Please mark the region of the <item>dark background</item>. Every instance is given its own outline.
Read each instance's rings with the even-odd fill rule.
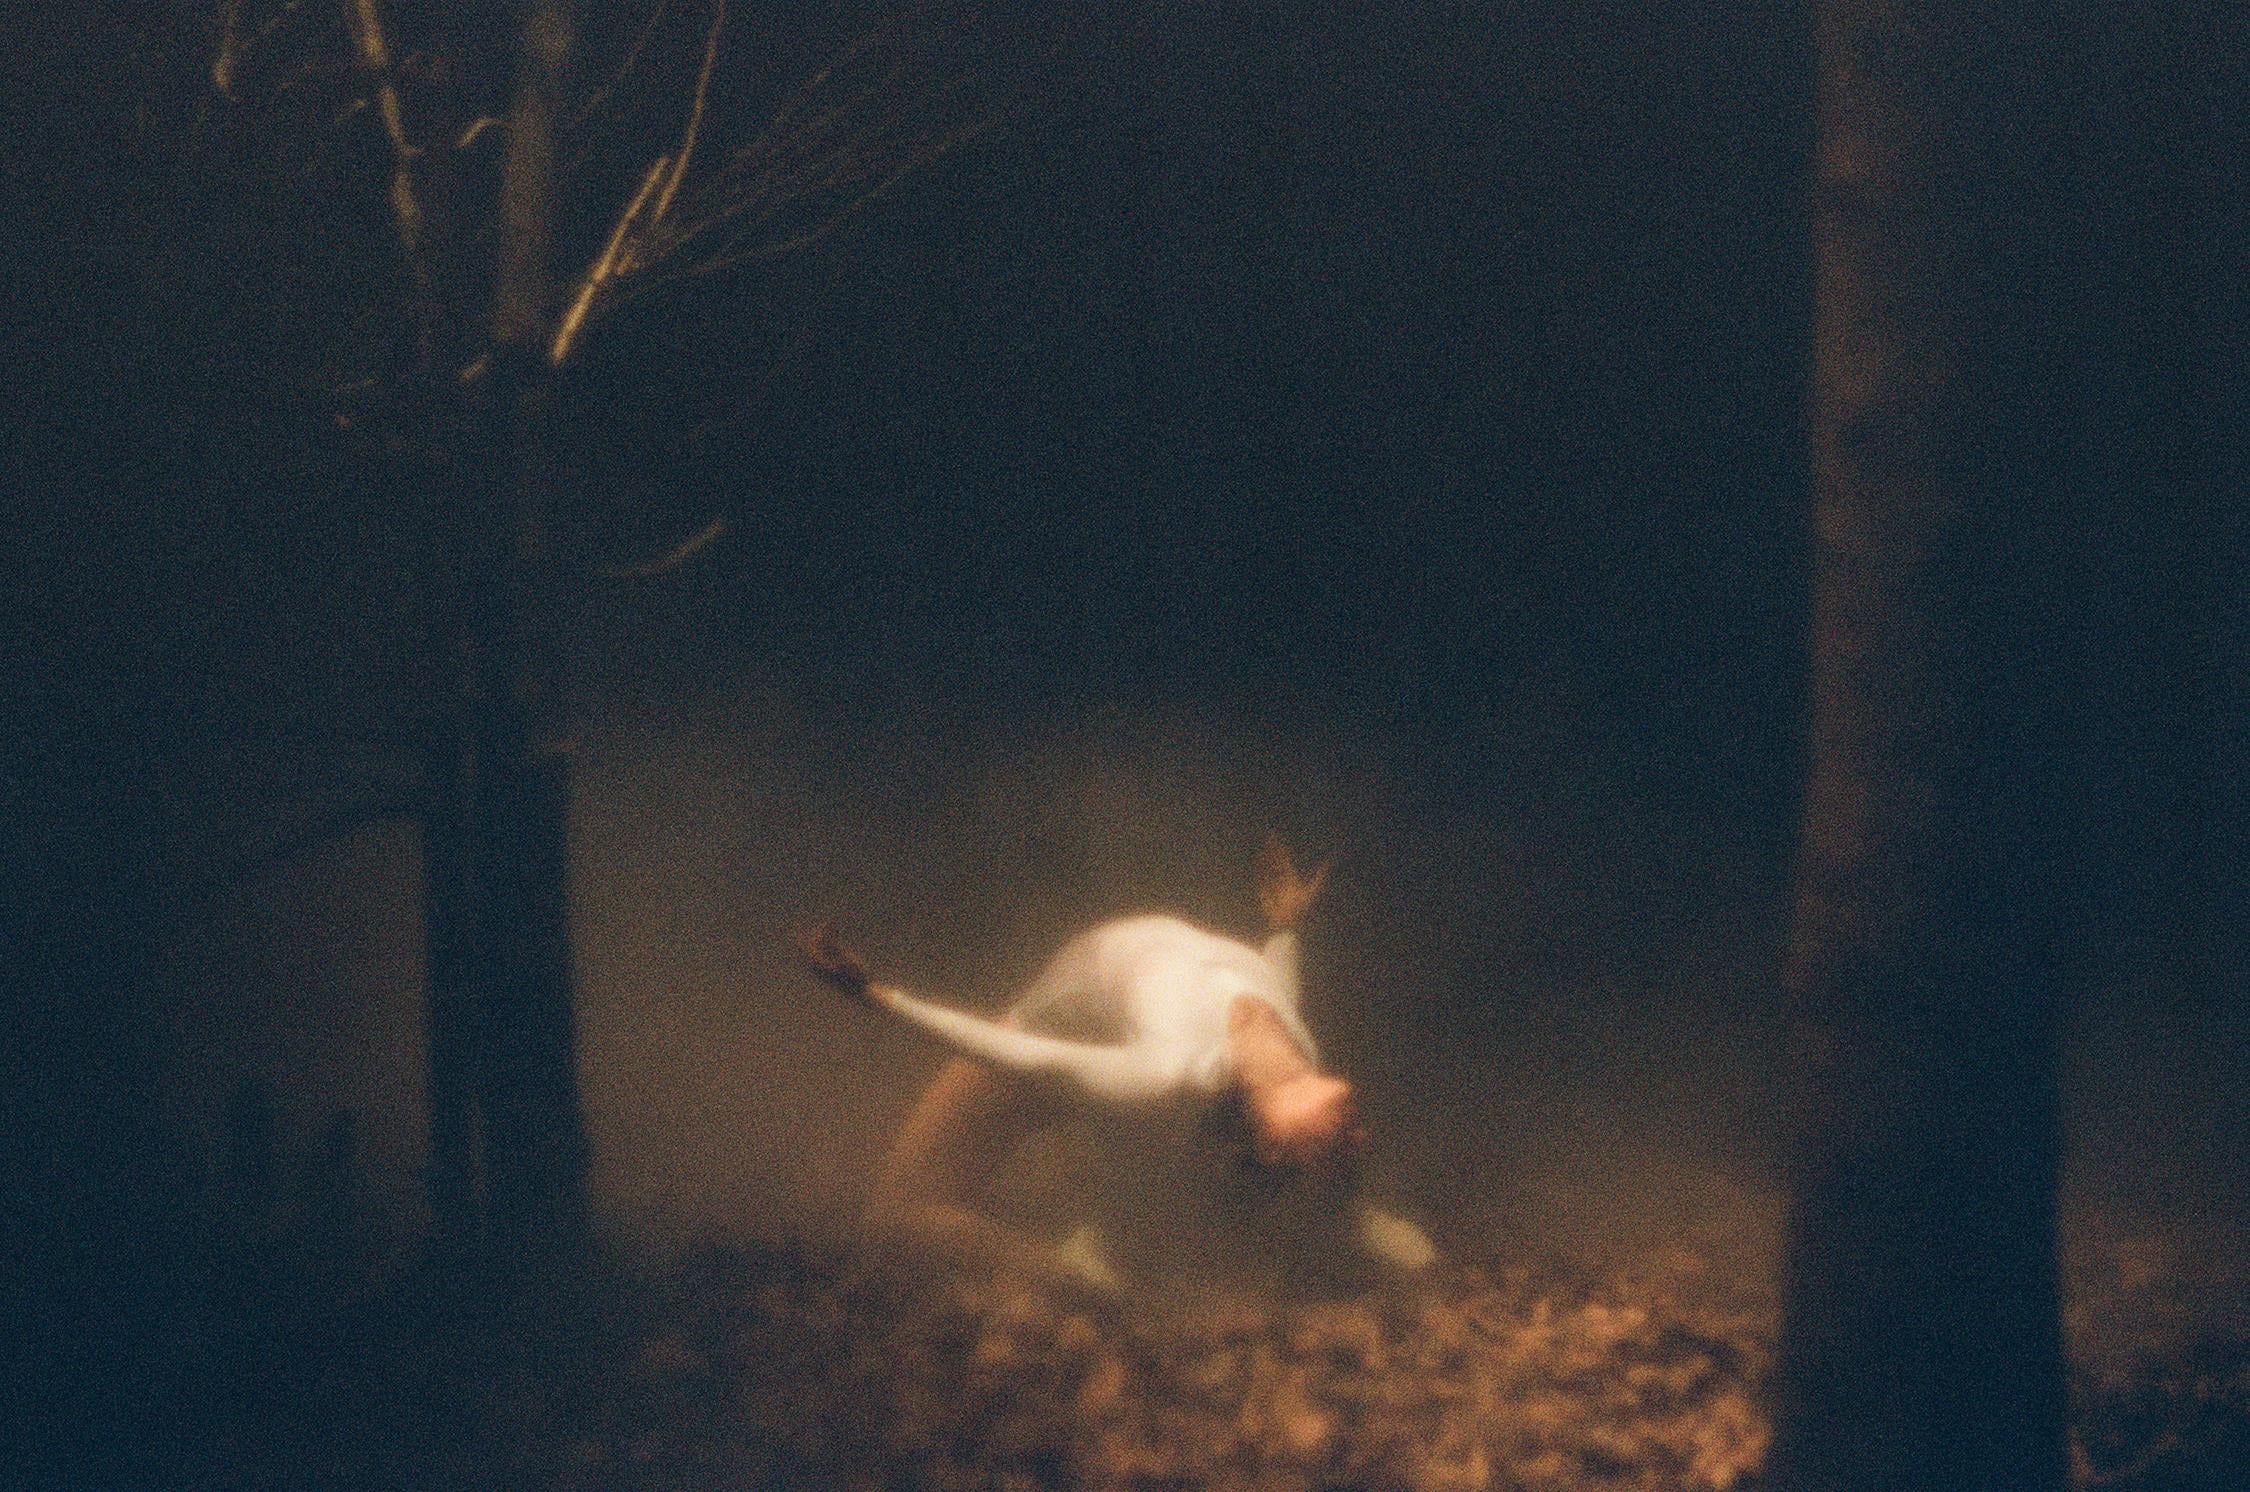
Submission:
[[[1313,1020],[1369,1092],[1395,1188],[1456,1248],[1689,1246],[1762,1265],[1777,1208],[1783,1025],[1773,991],[1803,730],[1809,28],[1799,7],[1572,4],[1095,7],[1019,79],[1001,126],[916,180],[816,263],[653,301],[598,328],[564,407],[572,537],[592,554],[645,550],[726,505],[734,529],[693,566],[653,582],[589,582],[559,622],[581,739],[577,828],[582,1038],[599,1200],[626,1238],[827,1228],[932,1059],[804,988],[777,951],[792,920],[833,911],[901,978],[989,1007],[1076,925],[1149,904],[1248,929],[1248,859],[1268,830],[1343,859],[1312,949]],[[412,715],[412,518],[310,392],[309,350],[354,256],[387,253],[378,219],[265,217],[260,182],[171,149],[122,58],[142,14],[88,6],[9,26],[14,315],[4,764],[9,976],[28,1035],[9,1049],[11,1128],[56,1196],[194,1195],[235,1084],[273,1082],[292,1146],[339,1105],[360,1110],[399,1236],[412,1229],[420,1079],[413,834],[381,823],[281,864],[257,852],[359,795]],[[2237,1151],[2250,1074],[2240,983],[2241,493],[2223,446],[2243,292],[2234,96],[2241,24],[2185,7],[2076,12],[2078,155],[2055,166],[2081,221],[2068,332],[2091,490],[2091,656],[2069,660],[2084,863],[2051,867],[2083,891],[2071,1097],[2070,1234],[2095,1269],[2153,1247],[2227,1285],[2249,1194]],[[777,70],[808,42],[773,15]]]

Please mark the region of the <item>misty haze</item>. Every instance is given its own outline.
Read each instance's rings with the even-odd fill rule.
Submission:
[[[24,329],[5,468],[31,516],[11,537],[0,766],[9,1210],[30,1242],[12,1278],[25,1483],[61,1487],[1290,1489],[1294,1492],[2237,1489],[2250,1462],[2250,1017],[2245,968],[2243,503],[2219,441],[2240,407],[2239,19],[2181,0],[2119,14],[1826,0],[1802,7],[1096,6],[211,0],[33,7],[3,23]],[[1222,957],[1096,961],[1050,1030],[1015,1004],[1074,936],[1150,912],[1232,939]]]

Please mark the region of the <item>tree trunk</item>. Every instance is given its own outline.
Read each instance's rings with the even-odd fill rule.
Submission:
[[[551,591],[545,541],[547,472],[541,414],[550,371],[543,342],[554,298],[548,266],[555,191],[554,119],[573,38],[572,15],[562,0],[532,0],[523,7],[522,47],[500,186],[490,422],[480,431],[486,481],[475,601],[470,616],[477,680],[475,809],[484,1009],[479,1079],[492,1240],[505,1254],[575,1245],[585,1237],[587,1148],[578,1090],[567,868],[569,792],[566,734],[553,685]]]
[[[475,755],[464,686],[457,678],[461,638],[456,623],[433,628],[433,653],[441,691],[426,743],[422,836],[425,954],[425,1028],[430,1125],[426,1181],[435,1250],[443,1258],[460,1258],[480,1243],[482,1218],[478,1184],[476,1104],[477,991],[471,790]]]
[[[568,763],[560,744],[531,730],[521,706],[489,706],[480,801],[483,905],[487,919],[485,1014],[480,1070],[486,1178],[492,1240],[505,1252],[576,1245],[584,1240],[587,1151],[578,1091],[567,875]]]
[[[437,140],[459,136],[466,123],[459,107],[437,92],[411,120],[401,113],[390,196],[403,264],[413,356],[403,430],[412,433],[389,477],[404,491],[418,494],[428,539],[420,582],[425,658],[420,814],[424,950],[424,1034],[429,1132],[424,1178],[434,1256],[455,1263],[475,1254],[484,1238],[479,1093],[484,964],[476,799],[479,770],[475,618],[482,573],[489,565],[480,515],[489,495],[479,487],[480,391],[462,367],[483,340],[485,254],[469,232],[458,162],[453,152],[404,149],[409,131]],[[355,42],[376,86],[395,88],[390,68],[398,47],[384,29],[385,6],[364,3],[351,8]],[[452,16],[427,39],[435,53],[473,56],[474,14]]]
[[[1812,419],[1815,559],[1810,756],[1788,977],[1798,1027],[1802,1093],[1772,1485],[1779,1489],[2059,1489],[2065,1483],[2065,1400],[2056,1263],[2058,935],[2070,869],[2063,798],[2071,767],[2064,616],[2069,484],[2062,376],[2070,212],[2057,152],[2067,89],[2054,35],[2010,5],[1944,0],[1828,0],[1820,7]]]

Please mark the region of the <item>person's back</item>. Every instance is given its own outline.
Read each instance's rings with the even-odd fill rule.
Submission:
[[[1068,941],[1009,1008],[1006,1020],[1021,1029],[1062,1039],[1136,1048],[1154,1065],[1177,1070],[1181,1083],[1205,1094],[1216,1092],[1226,1076],[1230,1019],[1237,998],[1252,998],[1270,1007],[1308,1057],[1317,1063],[1317,1047],[1299,1012],[1292,932],[1277,932],[1264,952],[1169,915],[1144,913],[1107,922]]]

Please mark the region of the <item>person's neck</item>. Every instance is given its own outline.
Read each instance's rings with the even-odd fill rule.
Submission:
[[[1236,1079],[1251,1100],[1282,1084],[1316,1071],[1314,1064],[1274,1008],[1264,1000],[1248,995],[1236,997],[1229,1011],[1229,1054]]]

